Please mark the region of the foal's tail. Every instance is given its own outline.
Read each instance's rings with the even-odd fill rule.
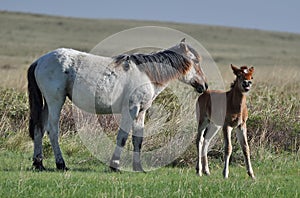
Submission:
[[[29,67],[27,75],[28,85],[29,104],[30,110],[29,132],[30,137],[34,140],[34,131],[35,127],[37,127],[41,129],[42,125],[42,117],[43,101],[43,97],[39,88],[36,81],[35,74],[35,70],[37,65],[37,61],[36,61]]]

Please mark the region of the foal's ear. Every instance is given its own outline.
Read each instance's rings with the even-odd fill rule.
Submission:
[[[253,79],[253,76],[252,76],[254,72],[254,67],[250,67],[252,68],[249,68],[249,72],[251,75],[251,79]]]
[[[181,43],[185,43],[185,38],[184,38],[179,42]]]
[[[240,74],[240,70],[236,65],[235,67],[232,63],[231,65],[231,69],[232,68],[234,74],[238,76]]]
[[[254,72],[254,67],[250,67],[252,68],[249,68],[250,73],[253,74]]]

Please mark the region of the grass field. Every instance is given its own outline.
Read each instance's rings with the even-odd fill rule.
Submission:
[[[300,169],[299,153],[300,149],[300,55],[300,35],[295,34],[212,26],[143,21],[109,20],[91,20],[5,12],[0,12],[0,35],[0,177],[0,197],[31,197],[36,196],[59,197],[159,197],[205,197],[299,197]],[[145,174],[126,172],[119,174],[108,172],[107,167],[94,157],[83,144],[74,128],[74,124],[70,118],[70,106],[66,105],[63,111],[61,121],[62,136],[60,141],[66,162],[71,170],[66,172],[60,172],[56,170],[50,143],[46,136],[44,145],[45,163],[48,171],[42,173],[31,170],[33,145],[28,135],[28,112],[26,72],[29,65],[37,58],[48,51],[61,47],[68,47],[88,52],[103,39],[122,30],[145,25],[153,25],[174,28],[194,37],[209,51],[219,67],[227,89],[234,78],[228,66],[232,63],[238,65],[245,64],[255,66],[254,87],[249,96],[248,103],[250,115],[248,123],[248,136],[250,145],[254,171],[257,178],[254,182],[247,177],[242,158],[242,154],[234,139],[234,147],[230,169],[230,176],[228,180],[222,179],[222,145],[221,132],[210,153],[212,176],[200,178],[196,176],[194,169],[196,155],[194,144],[171,165]],[[146,140],[145,145],[163,144],[160,139]],[[171,125],[179,120],[175,120],[165,127],[166,132],[172,131],[176,127]],[[170,101],[165,97],[160,97],[159,101]]]
[[[222,171],[221,162],[214,163],[211,176],[198,178],[195,173],[194,169],[189,167],[179,168],[174,168],[166,167],[145,174],[141,173],[125,172],[121,173],[112,173],[107,171],[107,167],[96,160],[91,158],[81,158],[77,156],[66,158],[72,170],[65,172],[59,172],[54,169],[54,160],[49,159],[46,165],[51,168],[47,171],[43,173],[32,171],[30,166],[31,162],[29,153],[19,153],[4,151],[0,151],[1,166],[0,185],[0,196],[3,197],[161,197],[269,197],[299,197],[299,184],[300,180],[299,165],[300,167],[299,159],[289,155],[271,155],[267,158],[259,161],[255,160],[253,165],[258,179],[254,181],[247,176],[244,167],[236,164],[231,166],[231,174],[229,180],[224,180],[221,173]]]

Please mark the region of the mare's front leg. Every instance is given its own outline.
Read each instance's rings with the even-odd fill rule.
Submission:
[[[114,149],[114,153],[110,161],[110,169],[115,172],[119,171],[120,161],[121,151],[122,153],[123,148],[125,145],[128,138],[128,134],[130,133],[132,120],[131,117],[124,113],[124,111],[123,111],[120,125],[117,137],[115,151]]]
[[[145,111],[141,111],[143,112],[139,112],[137,117],[133,120],[133,132],[132,141],[134,149],[133,152],[133,170],[136,171],[141,172],[145,172],[142,167],[140,158],[142,145],[143,139],[144,127]]]
[[[250,151],[247,139],[247,130],[246,123],[244,123],[238,127],[237,130],[237,137],[241,146],[244,156],[244,158],[247,170],[248,175],[252,178],[255,179],[254,173],[252,167],[250,159]]]
[[[115,150],[110,162],[110,169],[113,171],[119,171],[120,162],[120,158],[123,148],[125,145],[128,138],[128,136],[132,127],[133,127],[133,124],[137,118],[138,117],[139,107],[134,105],[128,109],[126,105],[124,105],[124,107],[122,110],[122,115],[120,127],[118,132],[116,146]]]
[[[223,175],[225,179],[228,178],[229,172],[229,162],[232,151],[232,147],[231,138],[232,127],[228,126],[224,126],[223,128],[224,142],[225,146],[224,147],[224,164]]]

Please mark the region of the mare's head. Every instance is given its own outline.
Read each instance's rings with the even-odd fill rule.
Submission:
[[[194,87],[196,91],[200,93],[204,92],[208,88],[206,76],[205,76],[203,71],[201,67],[201,56],[197,53],[198,52],[185,43],[185,39],[182,39],[180,43],[174,47],[167,49],[174,52],[182,56],[186,59],[187,59],[191,66],[184,74],[183,76],[178,79],[181,81]]]
[[[236,79],[235,84],[236,82],[239,89],[242,93],[246,93],[250,91],[252,85],[252,81],[253,77],[254,69],[253,67],[249,68],[247,66],[243,66],[239,68],[231,64],[231,69],[232,67],[233,72],[236,76]]]

